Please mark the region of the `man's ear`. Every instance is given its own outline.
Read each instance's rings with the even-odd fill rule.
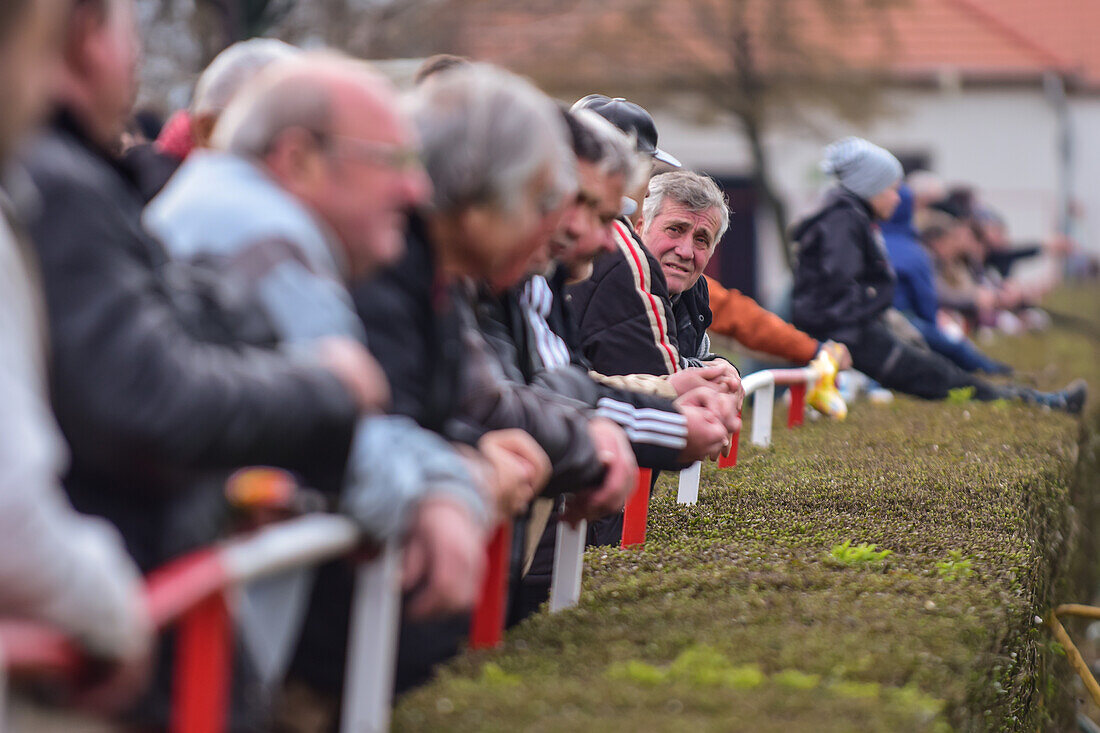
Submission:
[[[190,131],[193,143],[199,148],[209,148],[212,135],[217,122],[217,116],[208,112],[192,116],[190,124]]]
[[[263,157],[264,163],[274,176],[289,190],[300,190],[314,185],[325,175],[323,158],[316,136],[303,128],[290,128],[279,133],[269,146],[269,150]]]

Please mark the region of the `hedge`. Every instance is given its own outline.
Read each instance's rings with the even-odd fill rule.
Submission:
[[[579,607],[557,614],[539,613],[508,633],[499,650],[465,654],[444,667],[433,682],[404,696],[394,712],[398,731],[827,731],[1059,730],[1072,728],[1077,683],[1041,621],[1052,603],[1089,600],[1096,585],[1095,549],[1089,529],[1100,517],[1096,500],[1100,423],[1094,396],[1084,419],[1007,403],[930,403],[899,397],[888,407],[858,402],[845,423],[818,421],[792,432],[780,428],[785,416],[778,408],[774,444],[759,450],[742,441],[739,467],[724,471],[705,466],[698,506],[676,506],[673,477],[661,478],[651,509],[648,539],[643,550],[590,549]],[[1095,288],[1060,291],[1052,302],[1056,326],[1047,332],[997,340],[987,350],[1019,367],[1019,377],[1048,388],[1082,375],[1100,390],[1100,294]]]

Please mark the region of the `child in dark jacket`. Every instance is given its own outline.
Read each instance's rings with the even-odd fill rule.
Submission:
[[[955,388],[971,388],[978,400],[1017,399],[1075,413],[1082,409],[1087,391],[1083,381],[1056,393],[1042,393],[1031,389],[991,384],[965,371],[927,347],[920,339],[911,339],[890,313],[898,281],[889,261],[878,222],[890,219],[899,202],[898,186],[903,173],[901,163],[886,150],[860,138],[850,137],[827,146],[822,167],[839,182],[829,193],[822,208],[796,227],[794,235],[799,244],[798,261],[794,275],[793,324],[820,340],[834,339],[848,346],[855,367],[886,387],[927,399],[944,399]]]

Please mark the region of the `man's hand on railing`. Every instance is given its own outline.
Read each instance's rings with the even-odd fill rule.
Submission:
[[[500,521],[505,521],[522,512],[549,481],[552,469],[550,460],[546,453],[528,433],[517,428],[487,432],[478,442],[478,450],[489,467],[486,489]]]
[[[695,406],[708,410],[716,419],[720,421],[728,433],[738,433],[741,428],[741,420],[740,413],[743,400],[743,394],[739,396],[732,394],[719,392],[708,387],[703,387],[692,391],[677,399],[676,403],[681,409],[686,406]]]
[[[405,544],[403,562],[403,588],[407,592],[406,611],[409,618],[420,619],[456,613],[472,608],[478,596],[485,570],[487,537],[484,529],[477,524],[465,506],[449,498],[428,496],[418,506]]]
[[[711,409],[699,405],[678,403],[680,411],[687,420],[687,442],[679,457],[682,462],[689,463],[708,458],[716,459],[729,444],[729,432],[718,417]],[[698,391],[717,395],[715,391],[701,387]]]
[[[679,371],[669,376],[668,381],[676,391],[678,396],[682,396],[700,387],[708,387],[714,389],[719,389],[718,382],[726,373],[722,364],[715,363],[704,367],[690,367]]]
[[[153,654],[148,648],[144,653],[122,659],[107,661],[96,661],[91,664],[91,677],[88,684],[74,694],[73,705],[78,708],[102,716],[109,716],[123,711],[135,702],[146,689],[152,677],[153,663]]]
[[[740,410],[744,395],[740,377],[735,367],[723,359],[715,359],[704,366],[684,369],[670,376],[669,381],[680,397],[700,387],[708,387],[719,392],[732,395],[736,401],[738,410]]]
[[[125,647],[116,649],[117,657],[107,658],[91,654],[88,663],[84,665],[79,687],[73,691],[72,705],[98,715],[111,715],[126,709],[144,692],[151,680],[153,665],[154,636],[155,631],[146,606],[145,597],[139,592],[140,586],[135,582],[132,603],[133,612],[130,616],[130,628]]]
[[[619,426],[605,418],[595,418],[589,422],[589,433],[595,445],[598,457],[606,469],[603,482],[595,489],[576,493],[568,499],[562,517],[564,521],[574,525],[581,519],[592,520],[611,514],[620,510],[635,487],[638,470],[636,459],[625,434]]]
[[[388,381],[382,368],[372,355],[359,343],[349,338],[339,337],[329,337],[317,341],[317,353],[320,364],[334,374],[345,386],[361,412],[382,412],[390,406],[392,397]]]

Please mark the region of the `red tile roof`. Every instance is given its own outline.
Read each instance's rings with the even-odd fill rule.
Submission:
[[[880,11],[856,3],[828,4],[818,0],[786,0],[783,28],[776,28],[776,0],[745,0],[750,37],[769,39],[753,45],[757,63],[767,72],[794,73],[826,63],[906,77],[934,75],[948,68],[969,79],[1033,80],[1050,70],[1073,74],[1079,83],[1100,89],[1100,45],[1091,37],[1100,30],[1100,0],[902,0]],[[465,0],[451,50],[537,75],[543,82],[558,73],[579,87],[595,87],[610,75],[629,89],[631,82],[674,81],[679,73],[694,74],[703,69],[723,74],[732,67],[730,28],[740,27],[731,19],[738,4],[733,0],[568,0],[529,2],[514,0]]]

